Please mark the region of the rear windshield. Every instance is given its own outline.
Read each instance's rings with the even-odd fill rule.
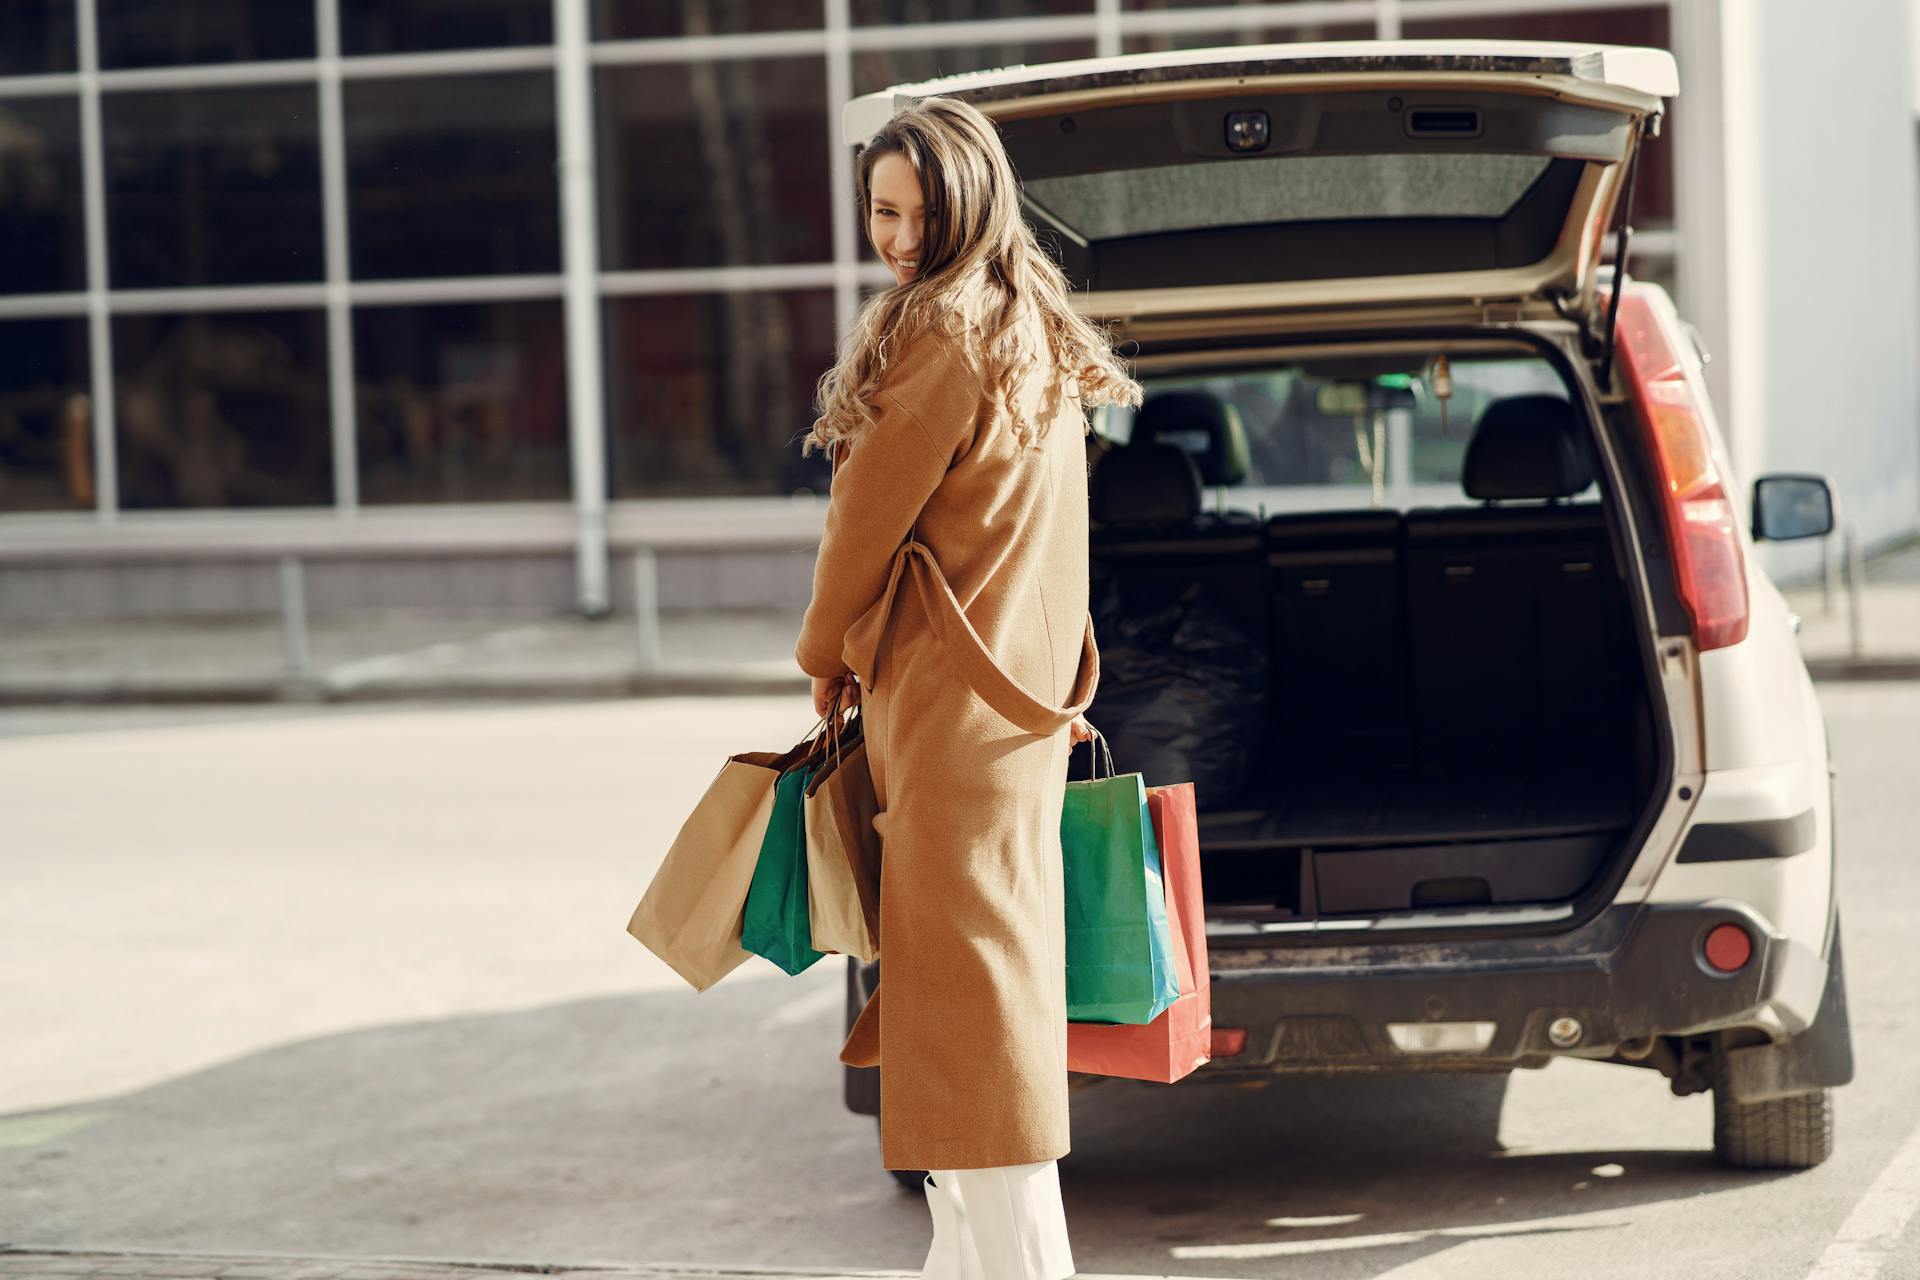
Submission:
[[[1170,391],[1203,391],[1234,407],[1246,435],[1250,470],[1245,481],[1206,495],[1205,506],[1259,511],[1264,515],[1321,510],[1385,509],[1479,505],[1462,487],[1462,465],[1473,429],[1491,404],[1509,397],[1541,395],[1568,400],[1567,387],[1552,365],[1535,358],[1474,359],[1462,356],[1449,360],[1452,394],[1444,403],[1434,394],[1430,366],[1414,359],[1403,369],[1363,372],[1324,365],[1285,365],[1231,372],[1141,378],[1147,397]],[[1095,412],[1095,432],[1116,445],[1128,441],[1138,410],[1110,406]],[[1204,431],[1190,441],[1162,433],[1162,440],[1198,452],[1206,447]],[[1598,487],[1590,484],[1574,501],[1598,501]]]
[[[1297,155],[1154,166],[1027,180],[1025,189],[1029,202],[1060,227],[1088,241],[1207,228],[1353,219],[1402,218],[1505,218],[1552,162],[1541,156],[1466,153],[1428,154]]]

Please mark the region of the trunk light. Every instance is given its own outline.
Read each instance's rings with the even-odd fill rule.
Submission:
[[[1722,973],[1734,973],[1745,967],[1751,959],[1753,948],[1751,937],[1742,926],[1730,923],[1715,926],[1708,934],[1704,943],[1704,953],[1709,966]]]
[[[1700,402],[1703,393],[1669,342],[1646,295],[1630,287],[1620,297],[1617,343],[1634,407],[1651,444],[1665,494],[1664,515],[1674,556],[1677,588],[1692,619],[1696,646],[1702,651],[1738,643],[1747,634],[1749,609],[1744,564],[1733,504],[1715,464]]]
[[[1388,1023],[1386,1029],[1395,1049],[1407,1053],[1483,1052],[1490,1046],[1496,1027],[1495,1022],[1460,1022]]]
[[[1238,1056],[1243,1052],[1247,1034],[1244,1028],[1222,1028],[1216,1027],[1212,1029],[1211,1055],[1216,1058]]]

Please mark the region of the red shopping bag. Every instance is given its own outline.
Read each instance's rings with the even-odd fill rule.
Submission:
[[[1176,1001],[1149,1024],[1128,1025],[1069,1022],[1068,1027],[1068,1070],[1167,1083],[1176,1082],[1210,1060],[1212,1032],[1209,963],[1204,918],[1195,797],[1192,782],[1146,788],[1150,816],[1161,855],[1169,927],[1180,993]]]

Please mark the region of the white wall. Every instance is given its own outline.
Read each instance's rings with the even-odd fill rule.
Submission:
[[[1804,0],[1721,0],[1721,111],[1725,154],[1727,379],[1730,404],[1722,404],[1744,483],[1759,471],[1804,470],[1824,473],[1834,481],[1845,520],[1855,523],[1868,547],[1920,528],[1920,154],[1915,137],[1912,0],[1850,0],[1843,11]],[[1795,574],[1811,569],[1812,547],[1769,547],[1768,564],[1776,573]]]

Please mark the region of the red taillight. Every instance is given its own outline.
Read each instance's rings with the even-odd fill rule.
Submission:
[[[1633,403],[1650,443],[1663,485],[1665,518],[1674,556],[1678,591],[1692,618],[1695,643],[1701,651],[1736,644],[1747,634],[1749,605],[1735,509],[1715,463],[1700,400],[1703,394],[1670,344],[1647,296],[1630,286],[1619,302],[1617,348]]]
[[[1710,966],[1721,973],[1733,973],[1743,968],[1752,957],[1753,949],[1751,937],[1740,925],[1725,923],[1715,927],[1708,933],[1703,946],[1705,958]]]
[[[1215,1027],[1211,1034],[1211,1055],[1216,1058],[1237,1056],[1243,1052],[1247,1034],[1244,1028],[1223,1028]]]

